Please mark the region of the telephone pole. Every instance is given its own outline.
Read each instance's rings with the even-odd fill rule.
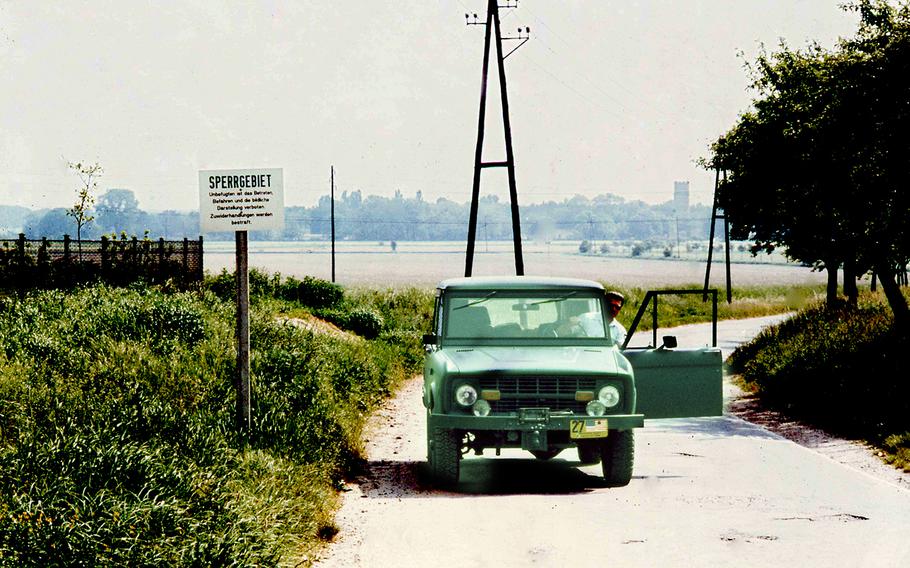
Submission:
[[[521,236],[514,163],[504,61],[511,54],[529,40],[530,28],[519,28],[517,36],[503,37],[499,17],[499,0],[488,0],[486,22],[479,21],[477,15],[465,15],[467,25],[485,25],[484,52],[477,141],[475,153],[473,183],[469,222],[465,272],[466,277],[472,276],[474,250],[476,240],[478,205],[481,173],[484,168],[503,167],[507,168],[509,186],[516,274],[523,275],[524,269],[521,245]],[[482,154],[485,129],[487,82],[489,69],[491,43],[494,38],[499,79],[506,154],[506,161],[484,162]],[[503,54],[503,40],[520,42],[510,52]],[[516,8],[519,0],[510,0],[502,8]]]
[[[336,280],[335,248],[336,237],[335,230],[335,202],[334,191],[335,187],[334,178],[334,165],[331,166],[330,197],[330,202],[331,244],[331,280],[334,284]]]

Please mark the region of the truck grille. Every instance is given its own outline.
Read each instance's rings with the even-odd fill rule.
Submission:
[[[479,380],[480,388],[484,390],[499,390],[501,398],[497,401],[490,401],[492,413],[512,413],[523,407],[545,407],[555,411],[570,411],[577,414],[584,414],[586,402],[575,401],[576,390],[595,391],[595,379],[585,377],[535,376],[486,376]]]

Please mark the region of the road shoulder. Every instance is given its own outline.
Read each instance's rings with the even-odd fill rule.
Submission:
[[[757,395],[744,391],[735,384],[734,377],[725,377],[725,414],[737,417],[756,425],[831,459],[836,462],[902,488],[910,492],[910,474],[885,463],[882,459],[883,453],[869,444],[859,440],[844,439],[800,421],[789,418],[781,413],[765,407]]]

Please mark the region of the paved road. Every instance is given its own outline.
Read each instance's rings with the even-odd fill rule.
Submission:
[[[485,459],[469,456],[463,463],[459,492],[436,491],[424,482],[425,428],[419,381],[411,381],[391,405],[376,416],[369,446],[370,473],[349,487],[339,517],[341,533],[319,566],[754,566],[885,567],[910,566],[910,491],[843,465],[756,426],[730,416],[700,419],[650,420],[637,434],[635,475],[629,487],[604,488],[597,467],[579,467],[575,451],[566,451],[551,462],[538,462],[522,451],[504,451],[502,457]],[[766,320],[723,323],[720,329],[721,346],[726,349],[756,333]],[[682,347],[705,329],[674,329]]]

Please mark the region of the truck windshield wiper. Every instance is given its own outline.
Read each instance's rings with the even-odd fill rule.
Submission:
[[[563,301],[575,295],[577,292],[571,292],[563,296],[556,298],[549,299],[536,302],[529,305],[539,305],[543,304]]]
[[[497,291],[494,291],[489,293],[485,296],[476,300],[470,302],[462,306],[452,308],[453,311],[465,308],[479,304],[484,302],[496,295]]]

